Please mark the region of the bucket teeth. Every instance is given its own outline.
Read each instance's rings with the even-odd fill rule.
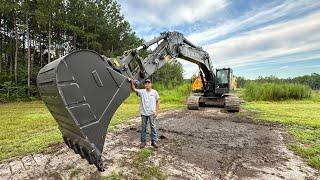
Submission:
[[[85,158],[85,155],[83,147],[80,146],[79,149],[80,154],[81,158]]]
[[[100,171],[104,171],[103,162],[102,164],[101,156],[97,154],[98,153],[94,150],[89,151],[85,148],[74,141],[68,138],[64,138],[64,140],[67,146],[71,148],[75,153],[80,155],[81,157],[82,158],[87,160],[89,164],[94,164],[97,168]]]
[[[75,143],[75,148],[78,153],[76,154],[80,154],[81,157],[81,153],[79,144]]]
[[[98,168],[99,171],[103,172],[104,171],[104,167],[102,162],[101,159],[94,165]]]
[[[91,152],[93,153],[89,153],[90,159],[92,163],[93,161],[93,163],[97,168],[98,170],[102,172],[104,171],[104,167],[102,161],[101,162],[101,157],[99,157],[95,154],[97,153]]]
[[[63,138],[66,145],[70,148],[72,148],[71,144],[71,140],[68,138],[64,138],[66,137]]]
[[[76,146],[76,143],[74,141],[72,144],[72,148],[76,154],[79,154],[79,152]]]
[[[93,164],[94,162],[92,157],[90,153],[86,158],[88,160],[89,164]]]
[[[100,153],[98,153],[95,149],[89,150],[82,146],[76,141],[73,141],[69,138],[67,138],[63,137],[64,141],[69,148],[73,149],[73,150],[75,153],[80,155],[81,157],[82,158],[87,160],[89,164],[94,164],[97,168],[100,171],[104,171],[104,167],[101,158]]]

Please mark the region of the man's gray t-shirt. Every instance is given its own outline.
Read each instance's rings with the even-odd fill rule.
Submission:
[[[149,91],[148,91],[145,89],[137,89],[137,94],[140,98],[140,111],[141,115],[148,116],[155,114],[156,110],[156,101],[160,99],[158,92],[156,90],[152,89]]]

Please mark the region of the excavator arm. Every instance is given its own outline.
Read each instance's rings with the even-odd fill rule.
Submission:
[[[181,33],[177,32],[163,32],[160,36],[153,39],[145,43],[141,46],[135,49],[130,50],[125,52],[123,56],[120,57],[118,63],[120,64],[118,69],[121,71],[118,71],[126,76],[136,79],[139,83],[153,74],[165,64],[173,58],[180,58],[196,64],[201,68],[205,75],[206,80],[210,81],[214,79],[212,71],[213,69],[210,58],[207,52],[200,47],[195,46],[184,37]],[[144,59],[140,57],[139,52],[142,49],[146,49],[155,44],[157,44],[156,48]],[[115,61],[111,59],[111,63]],[[118,66],[115,63],[114,66]],[[139,65],[136,67],[133,65]]]
[[[41,97],[51,114],[58,124],[65,143],[78,154],[89,162],[97,167],[99,171],[103,171],[103,164],[101,158],[108,126],[116,110],[130,94],[130,84],[127,77],[134,79],[138,84],[153,74],[165,64],[173,58],[181,58],[199,65],[205,75],[206,83],[205,87],[207,90],[214,88],[214,76],[213,69],[210,58],[207,52],[189,42],[181,33],[175,32],[164,32],[158,37],[145,43],[140,47],[126,51],[123,55],[117,58],[107,58],[93,51],[87,50],[83,50],[75,51],[48,64],[39,71],[37,78],[37,83]],[[142,58],[139,53],[142,49],[146,49],[154,44],[158,44],[145,59]]]

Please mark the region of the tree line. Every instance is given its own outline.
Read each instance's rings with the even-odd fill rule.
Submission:
[[[121,13],[121,8],[115,0],[0,0],[0,102],[13,100],[28,99],[39,96],[36,86],[36,77],[39,70],[48,63],[73,51],[79,49],[90,49],[95,51],[108,57],[113,57],[121,55],[126,50],[138,47],[143,41],[132,30],[129,23]],[[173,85],[180,84],[183,80],[181,63],[174,61],[161,69],[158,73],[153,76],[154,80],[166,84],[169,82]]]
[[[177,59],[173,59],[168,63],[167,63],[160,69],[152,75],[152,79],[156,84],[160,84],[163,88],[168,88],[170,89],[182,84],[184,82],[183,71],[184,73],[182,65]]]
[[[242,88],[244,87],[246,83],[250,82],[267,83],[275,83],[279,84],[288,83],[302,84],[307,85],[312,89],[315,90],[319,90],[320,88],[320,74],[316,73],[313,73],[309,75],[305,75],[292,78],[279,78],[275,76],[271,76],[265,77],[259,76],[257,79],[253,80],[247,79],[243,77],[236,77],[237,85],[238,87]]]
[[[12,98],[34,95],[37,91],[35,86],[37,73],[44,65],[76,49],[91,49],[110,57],[121,55],[123,51],[137,46],[142,43],[142,39],[138,38],[132,30],[129,23],[124,18],[120,11],[120,7],[115,0],[21,0],[1,0],[0,6],[0,93],[7,97],[12,95]]]

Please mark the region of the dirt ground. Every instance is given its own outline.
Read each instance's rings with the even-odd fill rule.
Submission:
[[[231,113],[226,113],[217,108],[206,108],[199,111],[179,110],[163,113],[158,117],[157,124],[160,149],[154,150],[150,147],[146,148],[153,152],[138,166],[134,161],[142,160],[135,155],[139,154],[140,132],[139,118],[133,120],[131,125],[125,126],[112,133],[108,133],[102,158],[106,168],[105,172],[99,173],[94,166],[89,164],[62,144],[54,146],[44,153],[28,156],[5,163],[0,164],[0,179],[92,179],[111,176],[126,179],[141,179],[150,168],[150,172],[155,174],[154,178],[181,179],[320,179],[319,171],[310,167],[300,158],[287,149],[284,143],[288,141],[288,136],[281,127],[253,123],[249,120]]]

